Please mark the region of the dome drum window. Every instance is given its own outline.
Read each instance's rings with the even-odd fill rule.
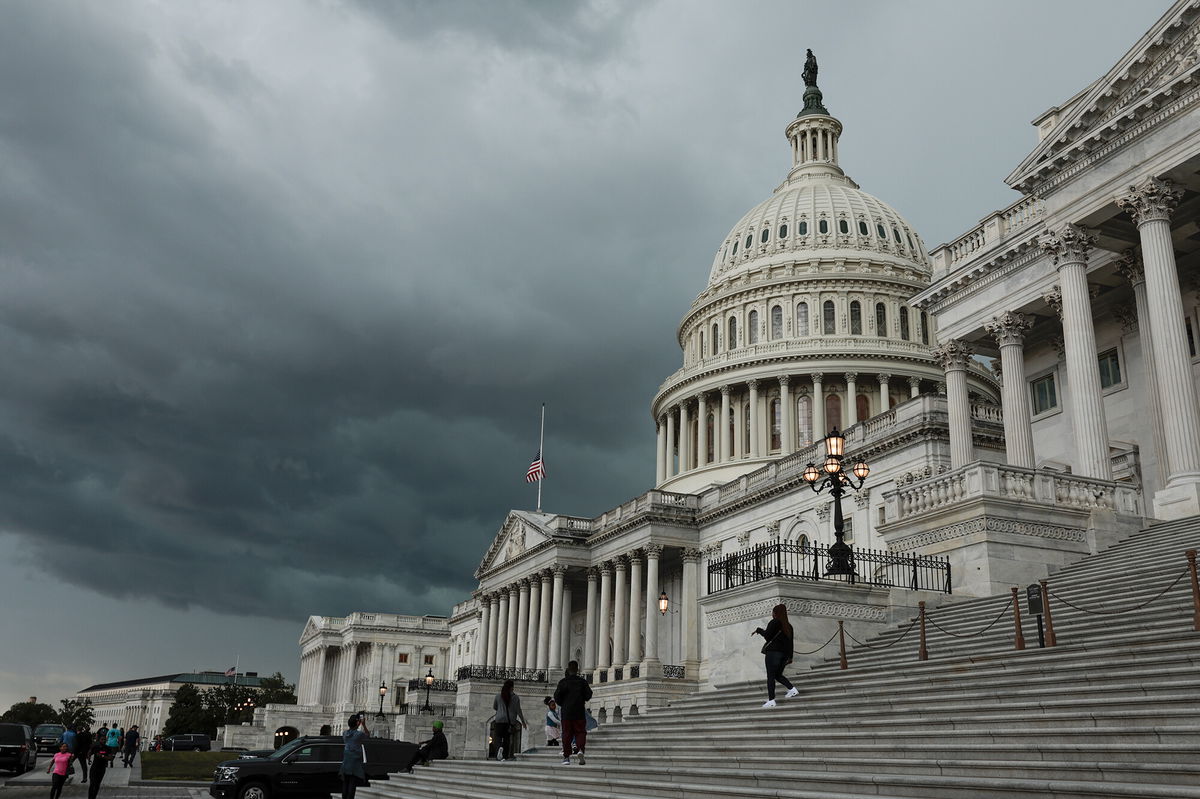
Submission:
[[[807,221],[800,221],[797,226],[797,234],[801,236],[806,236],[808,232],[808,225]]]
[[[808,304],[802,301],[796,305],[796,335],[806,337],[809,335],[809,311]]]
[[[744,250],[748,250],[752,246],[753,240],[753,234],[748,234],[745,238],[743,248]]]
[[[882,224],[877,223],[876,228],[878,236],[882,241],[886,243],[887,239],[887,233],[885,229]]]
[[[748,345],[753,345],[758,343],[759,329],[759,313],[755,310],[749,311],[746,335]]]
[[[869,236],[869,229],[867,223],[861,220],[858,223],[859,234],[862,236]]]
[[[839,231],[842,234],[849,234],[850,230],[848,221],[844,219],[840,219],[838,223]]]
[[[818,230],[820,234],[827,234],[829,231],[829,227],[827,219],[820,219],[818,225]]]
[[[778,234],[778,238],[782,239],[786,239],[788,235],[788,226],[786,223],[782,223],[779,227]]]
[[[836,313],[835,306],[832,300],[826,300],[823,304],[823,333],[827,335],[832,335],[836,333]]]
[[[761,233],[760,239],[760,243],[764,244],[768,241],[769,237],[769,228],[764,228]]]
[[[861,303],[856,300],[851,302],[850,307],[850,333],[853,335],[862,335],[862,326]]]
[[[875,308],[876,326],[876,332],[878,337],[887,337],[887,312],[886,305],[881,302],[876,304]]]

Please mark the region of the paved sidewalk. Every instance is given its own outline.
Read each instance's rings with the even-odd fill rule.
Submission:
[[[51,759],[39,756],[36,767],[20,776],[11,776],[6,779],[0,777],[0,784],[7,788],[25,788],[42,787],[48,793],[52,778],[45,772]],[[140,752],[132,767],[124,767],[118,758],[115,767],[110,766],[107,770],[102,783],[102,795],[110,788],[129,788],[131,780],[136,781],[141,779],[141,758]],[[81,783],[81,776],[78,763],[72,765],[72,778],[64,790],[64,796],[68,795],[66,789],[83,786],[85,797],[87,783]],[[8,792],[3,795],[9,797]]]

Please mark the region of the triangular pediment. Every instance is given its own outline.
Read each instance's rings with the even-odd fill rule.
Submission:
[[[1058,108],[1052,109],[1034,121],[1041,131],[1041,141],[1005,181],[1011,186],[1027,192],[1037,189],[1031,182],[1059,162],[1079,160],[1128,126],[1127,121],[1156,105],[1155,98],[1173,94],[1184,84],[1191,84],[1200,74],[1200,3],[1195,0],[1178,0],[1166,14],[1103,76]]]
[[[320,625],[319,623],[320,617],[314,616],[310,616],[304,628],[300,637],[300,642],[303,643],[320,632]]]
[[[514,510],[509,513],[486,553],[476,573],[477,576],[522,555],[526,551],[550,539],[551,535],[545,526],[545,521],[554,517],[550,515]]]

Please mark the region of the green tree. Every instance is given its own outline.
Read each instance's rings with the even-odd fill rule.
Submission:
[[[57,721],[57,714],[52,706],[44,703],[27,701],[14,704],[0,716],[0,721],[11,723],[26,724],[32,727],[48,722],[52,723]]]
[[[93,727],[95,716],[91,700],[86,698],[79,700],[68,698],[60,700],[61,707],[56,714],[58,722],[66,726],[74,726],[78,729]]]
[[[206,708],[200,691],[190,684],[184,684],[176,691],[175,700],[163,728],[163,735],[168,736],[177,734],[204,733],[215,736],[215,724],[211,723],[210,713]]]
[[[297,704],[297,698],[294,692],[295,686],[287,682],[279,671],[274,674],[260,680],[258,705],[273,704]]]
[[[204,692],[203,703],[214,727],[229,724],[239,724],[244,721],[251,721],[253,717],[253,708],[260,705],[259,690],[242,685],[220,684]]]

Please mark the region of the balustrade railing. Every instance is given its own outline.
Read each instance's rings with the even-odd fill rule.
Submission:
[[[454,717],[456,709],[454,705],[433,705],[428,707],[421,703],[414,702],[397,705],[391,712],[397,715],[419,715],[424,714],[434,717],[447,718]]]
[[[663,664],[662,669],[664,679],[684,679],[686,675],[684,666],[680,665],[673,665]]]
[[[547,676],[545,670],[507,668],[492,666],[471,665],[460,667],[457,672],[457,680],[480,679],[503,681],[510,679],[519,682],[547,682]]]
[[[409,692],[420,690],[430,690],[436,692],[457,692],[457,683],[453,681],[443,680],[435,680],[427,685],[424,679],[410,679],[408,685]]]
[[[951,592],[951,572],[949,558],[853,548],[851,556],[852,574],[826,575],[832,562],[824,545],[778,542],[770,544],[761,544],[712,561],[708,567],[708,593],[712,594],[770,578],[816,581],[828,580],[868,586],[889,587]]]

